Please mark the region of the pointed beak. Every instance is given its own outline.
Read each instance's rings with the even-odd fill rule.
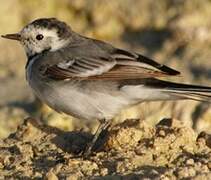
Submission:
[[[21,35],[18,33],[13,33],[15,34],[11,34],[1,35],[2,39],[3,38],[14,40],[20,41],[21,39]]]

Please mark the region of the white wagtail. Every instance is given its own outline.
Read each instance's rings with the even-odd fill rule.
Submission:
[[[42,18],[34,21],[24,27],[19,33],[3,35],[3,38],[18,40],[23,46],[26,52],[28,59],[26,66],[26,78],[36,96],[56,111],[65,113],[76,117],[82,120],[89,120],[98,119],[101,123],[92,141],[86,149],[85,155],[89,155],[101,131],[106,128],[114,116],[118,114],[123,109],[139,103],[148,101],[167,100],[189,99],[201,101],[211,101],[211,87],[207,87],[175,83],[156,79],[160,77],[178,76],[180,72],[158,63],[140,54],[113,47],[113,46],[105,42],[85,37],[80,35],[75,32],[65,23],[53,18]]]

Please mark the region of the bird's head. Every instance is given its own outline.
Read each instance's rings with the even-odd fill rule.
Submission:
[[[65,23],[60,21],[55,18],[41,18],[43,19],[38,19],[32,22],[27,25],[18,33],[3,35],[1,36],[4,38],[15,40],[19,41],[23,46],[26,52],[27,56],[32,56],[36,54],[38,54],[46,50],[54,51],[65,46],[70,42],[73,37],[73,32],[69,26]]]

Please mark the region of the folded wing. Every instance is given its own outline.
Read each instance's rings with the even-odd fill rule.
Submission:
[[[104,80],[115,80],[132,79],[149,78],[166,76],[170,76],[179,75],[179,72],[164,65],[158,63],[144,56],[119,49],[115,49],[106,57],[97,56],[93,57],[76,57],[72,59],[67,60],[54,65],[47,68],[46,73],[49,77],[56,79],[62,79],[79,78],[83,79]]]

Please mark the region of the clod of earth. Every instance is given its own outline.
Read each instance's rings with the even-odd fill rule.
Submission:
[[[73,179],[87,178],[98,179],[105,178],[112,179],[116,179],[120,178],[125,179],[144,178],[157,179],[180,179],[185,178],[208,179],[211,177],[211,163],[210,135],[203,132],[197,137],[196,133],[191,128],[187,127],[177,120],[173,119],[165,119],[153,127],[140,120],[128,120],[111,128],[106,138],[106,142],[101,148],[100,145],[105,139],[99,142],[98,150],[89,159],[84,159],[74,154],[83,149],[85,144],[91,139],[92,135],[88,133],[78,132],[65,132],[58,129],[40,124],[35,119],[27,118],[24,122],[17,130],[17,131],[4,140],[0,141],[0,177],[7,179],[11,178],[28,179],[33,178],[62,179],[66,178]]]

